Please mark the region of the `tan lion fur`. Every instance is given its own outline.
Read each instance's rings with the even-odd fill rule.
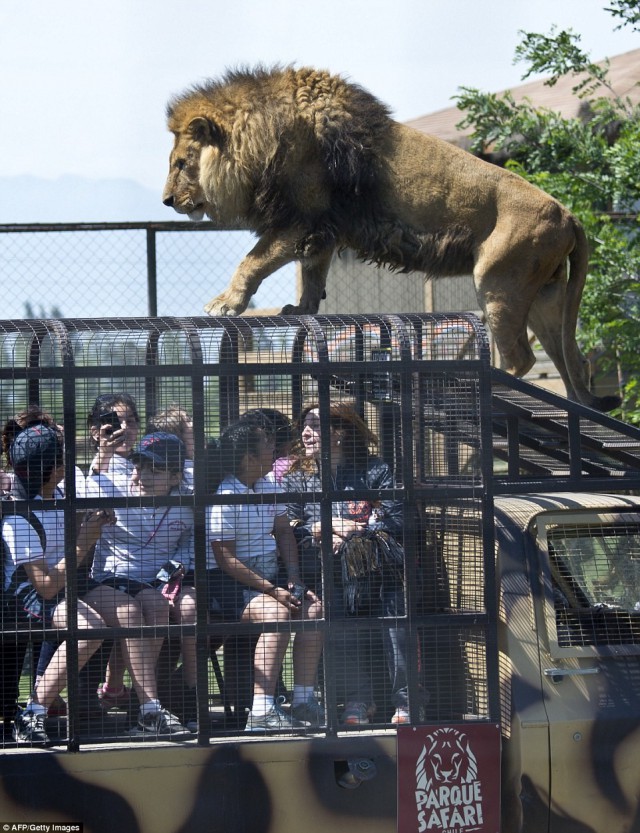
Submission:
[[[575,339],[578,311],[587,270],[587,241],[578,220],[558,202],[513,173],[487,163],[447,143],[391,120],[387,108],[363,88],[326,72],[308,68],[261,68],[227,73],[221,80],[207,82],[173,98],[167,107],[168,125],[175,138],[163,199],[166,205],[197,220],[206,214],[221,227],[250,229],[260,235],[257,244],[239,265],[227,289],[204,307],[211,316],[241,314],[264,278],[293,259],[301,262],[302,294],[297,306],[284,307],[283,313],[316,314],[324,292],[328,268],[335,249],[350,247],[363,259],[403,271],[420,271],[432,277],[472,273],[480,306],[493,333],[505,369],[523,376],[535,362],[527,336],[528,323],[556,366],[571,398],[607,411],[617,405],[615,397],[599,399],[589,391],[588,370]]]

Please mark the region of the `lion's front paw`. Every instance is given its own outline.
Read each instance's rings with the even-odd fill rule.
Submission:
[[[207,315],[214,316],[227,316],[238,315],[242,313],[246,307],[240,304],[235,304],[228,300],[226,296],[223,294],[212,299],[209,303],[205,305],[204,310]]]

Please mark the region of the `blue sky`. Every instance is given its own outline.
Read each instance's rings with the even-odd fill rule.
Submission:
[[[595,60],[640,47],[640,36],[627,29],[614,33],[615,20],[603,10],[606,0],[493,0],[489,5],[471,0],[330,0],[310,4],[294,0],[188,0],[109,0],[108,4],[75,0],[3,0],[0,9],[0,115],[2,126],[0,177],[28,174],[53,180],[68,173],[94,179],[128,178],[156,191],[162,189],[171,141],[163,123],[166,99],[193,83],[220,74],[226,67],[261,62],[317,65],[338,72],[365,86],[392,107],[398,120],[407,120],[451,105],[451,98],[462,85],[493,91],[518,84],[524,68],[512,65],[519,30],[548,32],[552,24],[582,33],[582,44]],[[5,190],[0,201],[12,199]]]

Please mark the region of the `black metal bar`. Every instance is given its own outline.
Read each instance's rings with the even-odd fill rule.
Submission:
[[[150,317],[156,317],[158,313],[157,294],[157,267],[156,244],[156,230],[147,226],[146,233],[147,271],[148,313]]]

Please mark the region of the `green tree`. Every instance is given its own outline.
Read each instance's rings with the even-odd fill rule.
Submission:
[[[609,63],[594,64],[580,46],[580,36],[571,30],[558,32],[554,27],[549,35],[522,32],[515,59],[528,65],[523,80],[535,73],[546,73],[549,87],[568,72],[576,77],[573,93],[581,100],[578,118],[563,118],[559,113],[534,106],[530,101],[515,102],[511,94],[496,95],[463,86],[456,100],[465,115],[459,126],[473,128],[472,151],[498,161],[560,200],[576,214],[584,225],[591,247],[590,271],[582,302],[578,337],[584,350],[600,355],[599,366],[604,370],[617,369],[624,402],[619,416],[640,424],[640,227],[637,216],[640,203],[640,108],[627,97],[619,96],[609,82]],[[623,26],[640,27],[639,0],[615,0],[607,9]]]

